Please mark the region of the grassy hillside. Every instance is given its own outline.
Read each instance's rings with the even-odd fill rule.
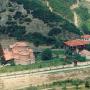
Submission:
[[[79,9],[78,7],[76,11],[80,18],[80,25],[82,26],[79,26],[83,28],[81,29],[85,32],[83,33],[90,34],[90,2],[89,2],[86,0],[80,0]]]
[[[64,17],[70,20],[73,20],[73,14],[71,10],[70,11],[70,6],[75,3],[75,0],[48,0],[50,4],[54,11],[60,14]]]
[[[71,6],[71,2],[67,1],[65,1],[61,0],[58,5],[60,4],[61,7],[61,4],[63,8],[59,7],[58,11],[60,8],[60,15],[58,15],[55,13],[50,11],[46,5],[44,1],[40,0],[9,0],[9,2],[5,11],[1,13],[0,28],[0,34],[4,34],[8,36],[13,38],[13,37],[17,39],[18,40],[23,40],[31,42],[33,42],[35,46],[42,45],[55,45],[60,47],[61,43],[62,45],[64,41],[69,39],[73,39],[81,35],[81,33],[80,31],[73,23],[69,22],[69,17],[73,16],[72,15],[71,11],[68,13],[70,9],[69,8],[70,4]],[[49,1],[52,2],[52,6],[54,3],[54,1],[57,5],[58,1],[58,0],[53,1],[51,0]],[[63,18],[66,17],[67,17],[67,19]],[[63,13],[63,14],[61,13],[62,11]],[[64,11],[65,8],[65,13]],[[66,2],[66,6],[65,4]]]

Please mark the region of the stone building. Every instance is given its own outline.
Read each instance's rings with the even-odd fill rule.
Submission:
[[[14,59],[15,64],[18,65],[18,64],[25,65],[35,63],[35,57],[32,49],[30,48],[29,47],[27,42],[16,42],[15,44],[11,45],[10,45],[8,49],[4,49],[4,56],[6,61],[13,59]]]

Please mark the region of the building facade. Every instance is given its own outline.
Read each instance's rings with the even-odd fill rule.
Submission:
[[[8,49],[4,49],[4,52],[5,60],[9,60],[14,59],[15,64],[18,65],[18,64],[25,65],[35,63],[35,57],[32,49],[30,48],[29,47],[27,42],[16,42],[15,44],[11,45],[10,45]]]

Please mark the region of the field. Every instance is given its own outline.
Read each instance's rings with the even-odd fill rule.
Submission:
[[[90,89],[83,87],[85,86],[80,86],[79,89],[75,89],[77,88],[74,86],[67,87],[67,89],[63,89],[63,87],[57,87],[59,86],[55,87],[54,87],[43,89],[32,87],[24,89],[20,89],[23,90],[90,90]]]
[[[46,71],[42,72],[44,73],[40,72],[32,73],[24,74],[24,72],[21,74],[14,72],[16,73],[8,73],[3,75],[5,76],[0,78],[4,80],[4,81],[1,82],[5,82],[9,81],[8,82],[5,86],[5,88],[8,87],[6,88],[11,88],[15,87],[14,88],[16,87],[16,89],[24,88],[26,89],[20,89],[23,90],[77,90],[76,88],[78,88],[78,90],[83,90],[84,89],[88,90],[89,89],[85,88],[85,84],[86,80],[88,80],[90,80],[89,78],[87,79],[88,78],[86,77],[90,77],[90,68],[83,68],[85,69],[69,70],[66,71],[62,70],[61,72],[57,73],[50,73]],[[50,70],[50,71],[54,71],[55,72],[54,70]],[[69,89],[64,89],[64,88],[68,88]],[[10,84],[13,83],[13,85]],[[12,88],[11,90],[13,90]]]
[[[21,90],[90,90],[90,76],[89,78],[90,72],[89,73],[90,69],[88,68],[84,68],[86,69],[83,69],[71,71],[60,72],[58,75],[57,73],[55,74],[56,73],[50,74],[48,78],[53,81],[53,82],[49,84],[45,84],[38,86],[33,86],[22,89],[18,89]]]
[[[90,90],[90,86],[89,88],[85,87],[85,82],[81,80],[79,84],[77,80],[73,80],[71,82],[67,81],[55,82],[51,83],[53,84],[44,85],[36,87],[30,87],[23,89],[19,89],[22,90]],[[77,81],[77,84],[75,84],[76,82]]]

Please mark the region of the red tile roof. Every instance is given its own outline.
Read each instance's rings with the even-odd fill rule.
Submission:
[[[78,39],[74,40],[72,40],[64,42],[66,45],[71,46],[78,46],[85,45],[90,43],[89,41],[85,41]]]
[[[82,38],[86,38],[86,39],[90,38],[90,35],[84,35],[80,37]]]

